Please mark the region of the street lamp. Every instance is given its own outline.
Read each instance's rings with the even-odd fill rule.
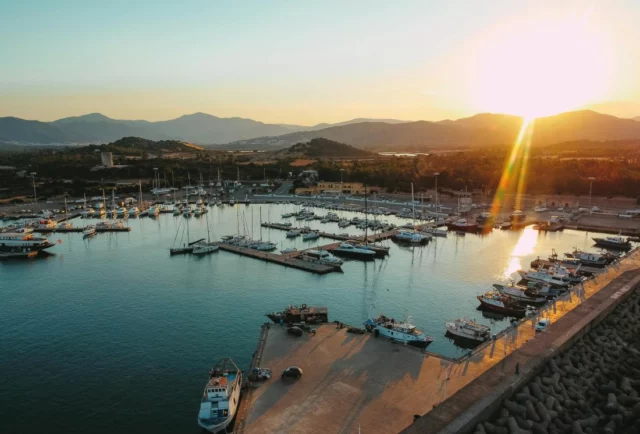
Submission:
[[[591,209],[592,197],[592,191],[593,181],[597,178],[593,177],[589,177],[590,184],[589,199],[589,206]]]
[[[158,169],[159,168],[155,167],[152,169],[154,170],[154,174],[153,185],[155,185],[156,191],[156,195],[157,193],[157,183],[156,179],[158,175],[157,174]],[[153,194],[153,189],[152,192]]]
[[[438,205],[438,189],[437,185],[438,177],[440,173],[439,172],[435,172],[437,173],[434,173],[435,181],[436,199],[436,226],[438,223],[439,212]]]
[[[34,197],[35,205],[37,205],[37,198],[36,189],[35,178],[36,172],[31,172],[30,174],[32,177],[34,193]]]

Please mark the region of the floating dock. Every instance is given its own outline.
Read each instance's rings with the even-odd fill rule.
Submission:
[[[318,274],[326,274],[336,270],[333,267],[327,266],[321,264],[309,262],[286,255],[282,255],[268,252],[260,251],[250,248],[237,246],[226,243],[220,243],[220,250],[226,251],[281,265],[301,270]]]
[[[39,233],[81,233],[86,228],[82,227],[73,227],[71,228],[34,228],[33,231]],[[121,228],[96,228],[96,233],[113,232],[130,232],[132,227],[128,227]]]

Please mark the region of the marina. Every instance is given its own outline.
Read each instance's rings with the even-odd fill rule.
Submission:
[[[346,240],[362,240],[365,231],[352,225],[340,229],[337,222],[305,221],[312,230],[323,228],[317,241],[303,241],[301,237],[287,238],[285,229],[260,226],[258,215],[286,213],[287,205],[253,205],[210,207],[206,215],[188,218],[192,240],[206,240],[210,226],[212,242],[232,233],[271,242],[290,253],[281,254],[220,243],[219,252],[211,255],[168,255],[179,226],[186,218],[162,213],[156,218],[129,218],[130,232],[116,232],[85,238],[75,233],[59,233],[59,241],[42,257],[1,263],[0,270],[8,286],[0,320],[7,333],[2,337],[14,348],[33,348],[22,355],[11,352],[3,361],[25,379],[57,347],[56,340],[37,340],[42,328],[26,324],[20,334],[12,333],[9,324],[25,324],[16,318],[52,317],[51,333],[63,333],[70,348],[95,347],[95,354],[67,359],[68,368],[101,379],[108,375],[102,366],[117,366],[135,376],[113,389],[112,399],[123,405],[137,405],[150,414],[169,413],[173,416],[161,421],[140,415],[105,419],[99,412],[97,419],[84,421],[95,432],[107,434],[114,423],[124,426],[142,424],[157,432],[184,431],[184,427],[195,426],[196,398],[202,391],[204,371],[227,356],[248,373],[252,367],[269,368],[275,376],[260,385],[254,384],[243,393],[234,432],[266,432],[293,412],[318,405],[334,410],[341,425],[376,430],[368,421],[399,430],[408,425],[416,413],[442,394],[442,376],[463,368],[470,347],[475,354],[489,354],[486,341],[471,344],[449,333],[445,323],[466,317],[501,341],[512,325],[510,318],[478,310],[478,297],[496,283],[508,285],[536,259],[549,257],[554,249],[559,252],[598,252],[591,239],[600,235],[575,231],[539,232],[529,227],[515,231],[494,230],[490,233],[432,238],[426,245],[396,244],[387,238],[375,244],[389,251],[368,261],[344,257],[340,272],[328,266],[325,274],[304,271],[321,266],[299,259],[308,252],[332,251],[344,241],[323,235],[344,232]],[[275,323],[266,330],[264,313],[297,303],[327,307],[329,324],[312,326],[315,336],[304,330],[299,339]],[[433,338],[426,349],[414,348],[366,333],[364,321],[382,312],[389,318],[404,318],[407,307],[414,327]],[[376,417],[382,403],[404,395],[406,389],[413,404],[398,409],[398,427]],[[89,402],[97,397],[94,391],[52,382],[64,399],[77,395]],[[305,374],[287,386],[280,383],[280,370],[297,363]],[[176,390],[167,401],[146,405],[142,395],[168,387]],[[106,276],[94,280],[90,290],[67,285],[69,275],[80,272],[81,276]],[[381,382],[363,386],[356,374],[379,376]],[[21,381],[11,383],[2,393],[16,394],[24,385]],[[70,416],[63,407],[59,413],[50,415],[53,425]],[[33,285],[35,276],[47,274],[47,285]],[[47,367],[51,379],[67,367]],[[20,308],[27,294],[30,300],[48,300]],[[207,347],[212,340],[217,344],[209,351],[193,351],[193,347]],[[350,356],[343,363],[333,359],[333,352]],[[312,360],[303,356],[310,346],[317,347]],[[341,218],[353,219],[357,213],[337,211]],[[406,222],[394,216],[385,217],[400,227]],[[374,360],[399,371],[375,368]],[[80,228],[85,219],[71,219],[70,223]],[[92,343],[97,335],[103,343],[98,349]],[[298,403],[309,390],[319,391]],[[259,341],[265,350],[260,360],[254,360],[260,353]],[[96,317],[87,327],[85,315]],[[338,329],[333,320],[350,325]],[[609,268],[599,269],[599,276],[609,273]],[[555,309],[567,301],[558,298]],[[77,415],[77,403],[68,409]],[[31,399],[44,399],[38,391]],[[330,393],[345,394],[345,399],[338,398]],[[53,305],[66,307],[62,310],[53,310]],[[61,289],[48,292],[51,285]],[[138,330],[131,335],[123,330]]]

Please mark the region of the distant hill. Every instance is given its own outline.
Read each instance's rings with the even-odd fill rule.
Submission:
[[[640,121],[640,116],[636,116],[638,117],[634,117],[633,120],[638,121]]]
[[[180,141],[169,140],[155,141],[138,137],[125,137],[111,143],[79,148],[73,148],[72,152],[82,152],[82,150],[89,153],[99,150],[103,152],[112,152],[116,154],[127,155],[140,155],[144,152],[151,154],[159,155],[173,153],[191,153],[203,150],[203,147]]]
[[[4,117],[0,119],[0,141],[23,143],[47,143],[56,144],[73,142],[77,138],[74,134],[66,132],[54,125],[47,123],[22,119],[13,117]]]
[[[270,152],[265,155],[264,158],[302,158],[315,159],[324,158],[329,159],[352,158],[366,158],[376,156],[373,153],[360,149],[341,143],[322,138],[315,138],[308,142],[296,144],[286,149]]]
[[[522,123],[522,118],[500,114],[480,114],[467,118],[434,122],[421,121],[392,124],[377,122],[366,122],[327,128],[315,131],[296,132],[275,137],[265,137],[233,142],[220,148],[237,150],[248,149],[275,149],[321,137],[369,150],[423,150],[427,148],[442,148],[469,147],[512,144],[516,139]],[[635,121],[602,114],[587,110],[564,113],[536,120],[533,138],[533,145],[547,145],[555,143],[582,140],[620,140],[640,138],[640,123]]]

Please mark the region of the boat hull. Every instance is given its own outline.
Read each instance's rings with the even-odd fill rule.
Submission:
[[[526,312],[525,309],[514,308],[509,306],[504,306],[504,307],[485,302],[482,298],[482,296],[477,296],[478,299],[481,305],[480,307],[484,310],[488,310],[489,311],[499,313],[508,316],[516,317],[520,318],[525,316]]]
[[[625,243],[619,243],[611,242],[605,239],[599,238],[593,238],[594,241],[596,245],[602,247],[610,249],[621,250],[625,251],[631,249],[631,245],[629,242]]]

